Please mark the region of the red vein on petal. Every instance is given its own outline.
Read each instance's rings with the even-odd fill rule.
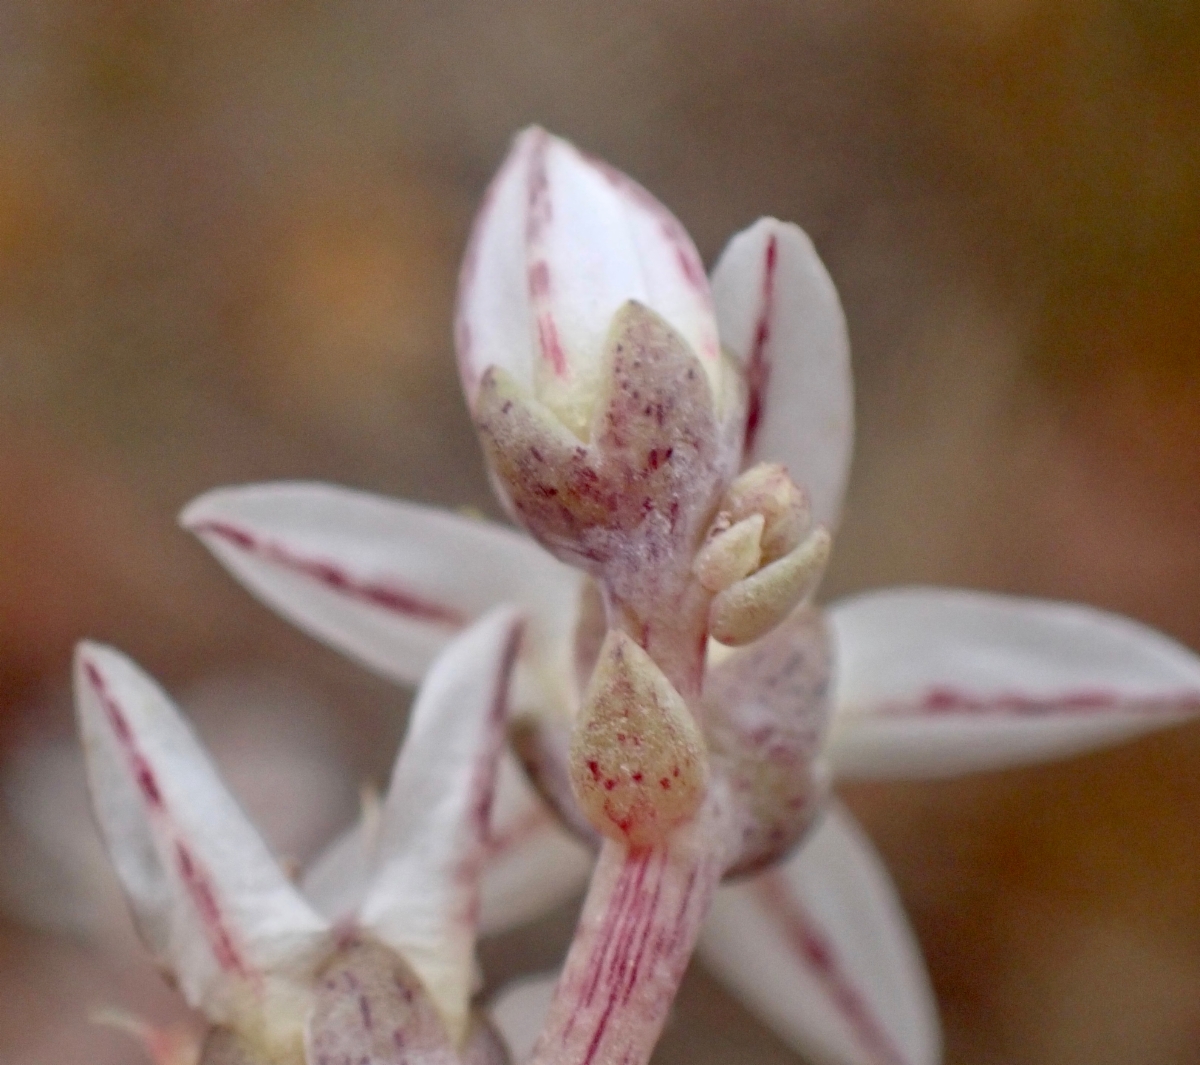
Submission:
[[[130,726],[121,708],[109,691],[98,667],[88,659],[83,665],[87,679],[100,701],[110,725],[131,767],[136,784],[148,806],[155,811],[164,813],[165,807],[160,786],[149,762],[139,749]]]
[[[769,237],[765,248],[759,309],[745,372],[748,394],[748,402],[744,450],[747,456],[751,455],[764,416],[766,395],[772,366],[766,350],[771,336],[771,320],[774,312],[775,296],[775,283],[778,255],[777,237],[773,232]]]
[[[662,237],[672,248],[676,264],[685,283],[711,314],[713,308],[711,289],[698,252],[685,227],[662,202],[632,178],[603,160],[581,153],[609,182],[621,194],[653,218]],[[720,358],[718,338],[711,336],[704,339],[703,350],[697,353],[706,361],[715,362]]]
[[[401,587],[394,581],[382,582],[357,578],[336,564],[300,554],[290,548],[227,521],[205,520],[190,526],[197,534],[209,533],[246,552],[311,579],[347,596],[414,620],[456,628],[464,627],[470,619],[466,613],[449,606],[431,601]]]
[[[909,717],[966,714],[977,716],[1048,717],[1057,715],[1130,714],[1173,716],[1200,713],[1200,691],[1184,691],[1155,697],[1135,697],[1105,689],[1080,689],[1047,696],[1032,696],[1017,692],[1001,692],[982,695],[948,686],[932,686],[914,700],[884,704],[871,715],[882,717]]]
[[[568,365],[553,313],[553,280],[549,261],[545,254],[545,233],[553,222],[554,208],[550,192],[547,158],[550,142],[549,134],[538,131],[531,150],[526,179],[527,210],[525,233],[527,268],[526,278],[531,305],[534,309],[537,340],[542,356],[557,376],[567,377]]]
[[[907,1059],[875,1014],[844,968],[834,945],[793,892],[783,874],[776,870],[759,877],[754,888],[766,913],[780,928],[798,959],[818,980],[864,1050],[880,1065],[907,1065]]]
[[[520,164],[525,159],[517,144],[486,189],[471,229],[459,273],[455,312],[454,331],[456,352],[461,374],[466,382],[468,395],[472,397],[478,385],[481,372],[474,359],[475,336],[469,320],[469,309],[476,284],[480,250],[494,210],[498,192],[511,169]]]
[[[171,831],[177,870],[199,916],[215,960],[221,969],[249,978],[251,973],[222,914],[211,878],[204,866],[185,844]],[[83,665],[85,676],[99,700],[116,739],[129,764],[138,787],[150,810],[150,815],[162,818],[170,831],[172,825],[162,792],[149,761],[142,752],[120,704],[109,688],[98,666],[85,658]]]
[[[489,827],[499,755],[505,740],[505,723],[508,713],[509,681],[518,655],[524,626],[520,623],[513,623],[507,637],[495,676],[495,684],[484,729],[485,741],[482,749],[478,752],[471,780],[472,793],[469,806],[471,818],[472,857],[469,861],[471,880],[477,879],[478,867],[489,855]]]
[[[231,931],[225,924],[211,877],[200,861],[183,842],[176,838],[175,842],[176,860],[181,879],[208,934],[210,948],[219,967],[247,978],[250,974],[249,969],[242,958]]]

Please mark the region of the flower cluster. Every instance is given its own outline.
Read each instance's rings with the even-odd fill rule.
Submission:
[[[536,128],[520,135],[488,193],[463,263],[455,337],[463,386],[501,503],[532,539],[496,525],[336,488],[298,483],[219,489],[191,503],[181,520],[259,597],[316,636],[397,682],[422,686],[382,814],[350,830],[296,889],[265,851],[162,693],[116,653],[87,645],[78,654],[79,709],[97,815],[146,942],[213,1026],[200,1061],[228,1065],[505,1061],[507,1050],[470,1003],[476,928],[513,924],[577,890],[596,851],[577,933],[552,990],[520,989],[495,1007],[503,1027],[532,1039],[538,1065],[636,1065],[647,1062],[693,949],[793,1045],[819,1058],[865,1065],[930,1065],[940,1058],[937,1014],[917,950],[881,862],[828,787],[833,777],[948,775],[1070,754],[1180,721],[1200,709],[1200,659],[1141,625],[1083,607],[927,589],[888,590],[818,609],[810,602],[833,545],[852,447],[852,389],[846,328],[835,290],[807,237],[794,226],[766,218],[733,239],[709,277],[680,222],[632,180]],[[506,732],[527,776],[501,751]]]

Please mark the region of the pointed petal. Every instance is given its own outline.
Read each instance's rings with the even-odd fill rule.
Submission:
[[[517,137],[510,152],[488,188],[475,219],[460,272],[455,322],[455,344],[464,392],[471,407],[483,372],[491,365],[501,365],[527,388],[533,387],[535,351],[526,251],[526,219],[528,207],[528,171],[536,140],[528,130]]]
[[[624,302],[633,298],[653,308],[684,336],[701,360],[715,388],[719,385],[719,350],[710,292],[698,253],[682,226],[657,200],[623,174],[578,152],[573,146],[534,127],[520,134],[487,194],[475,224],[460,277],[456,340],[464,389],[472,406],[482,373],[496,364],[558,412],[577,433],[586,425],[588,393],[594,394],[610,319]]]
[[[936,1065],[940,1060],[940,1036],[936,1007],[920,953],[886,870],[861,829],[846,810],[834,802],[801,849],[780,868],[719,890],[701,937],[699,954],[745,1004],[802,1054],[841,1065]]]
[[[487,861],[481,892],[480,933],[494,933],[525,923],[582,891],[594,859],[591,850],[562,828],[557,818],[536,793],[513,755],[506,750],[500,762]]]
[[[310,483],[278,483],[217,489],[191,502],[180,519],[254,594],[304,630],[386,676],[404,683],[416,683],[447,640],[483,611],[500,602],[514,602],[528,609],[530,623],[525,650],[536,659],[562,661],[561,674],[569,665],[568,632],[575,616],[580,577],[519,534],[489,523],[345,489]]]
[[[749,389],[745,465],[763,461],[784,463],[793,479],[809,493],[816,522],[835,529],[849,472],[853,441],[853,391],[846,326],[838,295],[809,238],[796,226],[766,217],[732,238],[713,271],[712,288],[722,343],[742,362]]]
[[[417,698],[403,748],[397,760],[379,828],[379,860],[361,910],[361,923],[402,955],[422,979],[456,1041],[465,1033],[474,957],[473,952],[479,905],[479,880],[483,870],[497,761],[504,741],[509,677],[517,655],[521,626],[516,612],[498,607],[454,640],[435,662]]]
[[[1200,657],[1156,631],[1128,619],[1078,605],[960,591],[913,588],[869,594],[835,604],[829,612],[837,656],[836,707],[827,754],[835,773],[845,776],[945,776],[1067,756],[1180,722],[1200,712]]]
[[[125,657],[106,647],[83,643],[76,655],[76,696],[94,809],[103,835],[145,942],[161,963],[175,973],[187,1000],[220,1022],[242,1015],[246,999],[264,996],[278,979],[302,978],[325,943],[326,925],[294,888],[224,787],[194,736],[163,692]]]
[[[584,886],[593,861],[592,851],[567,832],[537,795],[512,754],[505,750],[500,758],[480,901],[479,931],[483,936],[521,925],[577,894]],[[378,844],[378,816],[365,816],[331,844],[301,880],[304,894],[317,909],[334,923],[353,916],[360,906],[373,870]]]
[[[507,1044],[512,1062],[523,1062],[529,1059],[538,1036],[544,1025],[559,977],[558,972],[554,971],[521,979],[505,986],[487,1010]]]

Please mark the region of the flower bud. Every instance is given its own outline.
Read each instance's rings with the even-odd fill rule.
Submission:
[[[718,403],[724,375],[710,290],[699,255],[682,225],[652,196],[620,172],[584,156],[571,145],[533,127],[520,135],[492,184],[475,223],[460,277],[455,343],[467,401],[474,410],[483,374],[493,365],[504,369],[523,389],[552,411],[578,439],[587,440],[596,401],[603,390],[603,360],[613,315],[631,299],[653,310],[681,336],[703,367]]]
[[[765,520],[762,514],[752,514],[734,524],[713,530],[709,539],[698,553],[692,568],[700,584],[716,594],[760,568],[762,560],[761,543]]]
[[[761,541],[763,561],[769,563],[789,553],[800,544],[811,525],[811,511],[807,497],[801,488],[794,483],[783,466],[775,463],[759,463],[739,475],[730,486],[724,506],[731,522],[739,522],[754,514],[761,514],[765,521]]]
[[[577,798],[588,819],[600,833],[635,847],[652,846],[664,840],[671,829],[689,819],[698,808],[707,788],[708,764],[705,743],[686,703],[647,653],[625,634],[614,629],[605,641],[573,736],[570,754],[571,781]]]
[[[475,398],[474,417],[495,483],[514,517],[558,557],[615,578],[614,565],[645,588],[653,576],[637,566],[639,558],[684,559],[685,571],[691,562],[688,551],[708,517],[724,476],[725,458],[708,380],[683,338],[662,317],[632,300],[617,310],[606,338],[603,387],[598,395],[591,441],[585,444],[572,434],[545,404],[525,393],[516,377],[502,366],[490,366],[483,375]]]
[[[814,590],[829,560],[832,539],[823,527],[818,527],[790,553],[721,591],[712,601],[709,618],[711,636],[719,642],[731,646],[742,646],[759,638],[777,625]]]

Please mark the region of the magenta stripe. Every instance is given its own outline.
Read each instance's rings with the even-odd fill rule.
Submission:
[[[358,578],[336,564],[320,559],[302,555],[290,548],[229,522],[211,520],[196,523],[192,528],[197,534],[211,534],[247,553],[311,579],[347,596],[413,620],[454,628],[464,627],[470,620],[469,615],[453,607],[427,599],[403,587],[393,580],[384,582]]]
[[[141,751],[123,709],[109,689],[99,668],[94,662],[85,659],[83,665],[85,675],[101,704],[114,736],[127,759],[135,781],[149,809],[148,813],[163,818],[173,838],[174,855],[180,879],[192,902],[218,966],[222,969],[249,978],[253,973],[245,961],[218,903],[218,894],[209,873],[192,850],[179,839],[149,760]]]
[[[1058,715],[1080,716],[1110,714],[1137,714],[1149,716],[1173,716],[1200,713],[1200,691],[1183,691],[1150,697],[1136,697],[1105,689],[1078,689],[1045,696],[1034,696],[1017,692],[1003,692],[980,694],[947,686],[932,686],[914,700],[881,704],[872,713],[872,717],[922,717],[960,714],[984,717],[1048,717]]]
[[[759,878],[754,887],[763,908],[785,936],[798,964],[809,971],[820,983],[834,1006],[846,1022],[860,1045],[877,1065],[908,1065],[908,1060],[887,1031],[845,969],[834,944],[804,907],[781,872],[774,870]]]
[[[748,401],[744,448],[746,456],[751,456],[764,415],[767,390],[771,373],[771,365],[767,350],[771,335],[771,328],[775,302],[775,281],[778,257],[777,236],[772,233],[768,239],[764,254],[759,311],[744,371],[748,390]]]

